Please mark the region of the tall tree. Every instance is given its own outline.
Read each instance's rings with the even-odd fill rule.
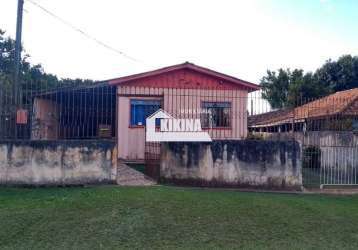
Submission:
[[[295,70],[298,74],[292,74],[288,92],[289,92],[287,102],[285,106],[293,107],[301,105],[307,102],[329,94],[332,92],[330,86],[324,82],[318,81],[316,76],[310,72],[304,74],[303,70]]]
[[[316,75],[318,82],[328,84],[334,92],[349,89],[358,87],[358,57],[349,55],[342,55],[337,61],[327,60],[325,64],[316,71]]]
[[[345,55],[340,57],[337,61],[327,60],[321,67],[317,69],[315,73],[310,72],[306,73],[300,69],[296,69],[292,71],[289,69],[279,69],[277,72],[268,70],[266,75],[261,80],[261,84],[263,92],[262,96],[269,102],[274,109],[279,108],[290,107],[299,105],[310,100],[324,96],[334,92],[358,87],[358,56]]]
[[[12,81],[11,76],[13,76],[14,70],[14,49],[15,45],[14,44],[14,40],[11,39],[7,37],[4,37],[5,32],[0,29],[0,81],[4,84],[8,84]]]
[[[267,70],[267,76],[265,76],[261,79],[262,93],[263,98],[267,99],[273,108],[281,108],[285,106],[287,102],[288,94],[289,82],[290,74],[291,74],[289,69],[285,70],[283,69],[279,69],[278,72]]]

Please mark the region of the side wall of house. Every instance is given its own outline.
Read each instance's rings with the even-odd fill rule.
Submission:
[[[144,160],[145,148],[145,130],[144,126],[130,126],[130,99],[141,99],[162,100],[162,108],[176,118],[200,118],[200,113],[202,109],[202,104],[204,101],[211,102],[229,102],[231,105],[231,115],[230,127],[226,128],[216,128],[206,129],[213,139],[229,139],[233,140],[246,138],[247,134],[247,90],[236,89],[228,90],[205,89],[155,88],[138,87],[118,86],[118,93],[118,157],[125,160]]]

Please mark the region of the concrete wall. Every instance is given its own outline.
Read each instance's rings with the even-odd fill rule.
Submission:
[[[8,142],[4,141],[0,143],[0,185],[73,185],[95,183],[110,183],[115,181],[116,175],[116,169],[117,155],[115,143],[111,141],[42,141]]]
[[[260,133],[265,140],[279,140],[281,141],[293,139],[300,143],[302,149],[312,146],[314,146],[320,149],[320,159],[321,167],[328,169],[336,169],[353,168],[358,170],[358,134],[351,131],[306,131],[308,132],[282,133]],[[314,168],[319,166],[310,166]],[[259,136],[259,133],[255,134]]]
[[[238,141],[215,141],[211,143],[174,143],[176,142],[163,143],[162,148],[161,164],[160,171],[161,179],[165,182],[170,182],[182,184],[205,186],[227,186],[240,187],[240,186],[269,188],[278,189],[301,189],[302,182],[301,169],[301,155],[299,143],[292,141],[271,141],[242,140]]]
[[[200,118],[200,113],[195,114],[191,114],[181,111],[190,110],[202,110],[202,102],[206,101],[219,102],[231,102],[231,127],[227,128],[215,128],[207,130],[213,139],[242,139],[247,137],[247,90],[236,89],[234,90],[216,90],[194,89],[182,89],[154,88],[118,86],[118,125],[117,129],[118,137],[118,154],[119,158],[127,160],[144,160],[145,148],[145,126],[130,126],[130,99],[142,99],[161,100],[163,103],[163,109],[176,118]]]

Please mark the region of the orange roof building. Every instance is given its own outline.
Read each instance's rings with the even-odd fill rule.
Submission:
[[[278,131],[280,127],[285,130],[289,130],[296,129],[291,125],[295,125],[299,130],[300,128],[299,124],[306,123],[310,121],[316,121],[317,128],[322,128],[322,121],[330,121],[334,120],[338,121],[343,119],[352,118],[357,119],[358,115],[358,88],[337,92],[328,96],[315,100],[294,108],[288,108],[269,112],[257,115],[249,116],[248,121],[248,125],[251,130],[257,130],[260,128],[264,128],[265,132],[274,132]],[[320,121],[320,125],[318,126],[318,121]]]

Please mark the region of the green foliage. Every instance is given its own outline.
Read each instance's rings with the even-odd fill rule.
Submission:
[[[268,70],[267,72],[267,76],[264,76],[261,81],[263,92],[262,94],[263,98],[267,99],[270,103],[273,108],[280,108],[284,106],[287,101],[288,95],[288,90],[290,82],[290,76],[291,74],[289,69],[285,70],[283,69],[279,69],[277,73],[273,71]]]
[[[247,137],[248,140],[264,140],[264,138],[262,134],[258,133],[249,133]]]
[[[14,41],[9,38],[5,38],[4,36],[5,32],[0,29],[0,81],[5,85],[10,85],[11,81],[12,81],[11,76],[13,75],[14,71],[14,64],[13,60],[14,56],[14,48],[15,46]]]
[[[325,82],[329,85],[333,92],[354,88],[358,87],[358,57],[349,55],[343,55],[336,61],[329,60],[320,68],[316,72],[317,79],[321,82]]]
[[[308,101],[339,91],[358,87],[358,56],[344,55],[336,61],[329,60],[314,73],[309,72],[305,73],[302,69],[296,69],[292,71],[289,69],[279,69],[277,72],[268,70],[266,75],[261,79],[262,93],[263,98],[267,99],[273,108],[277,108],[292,107],[300,105]]]

